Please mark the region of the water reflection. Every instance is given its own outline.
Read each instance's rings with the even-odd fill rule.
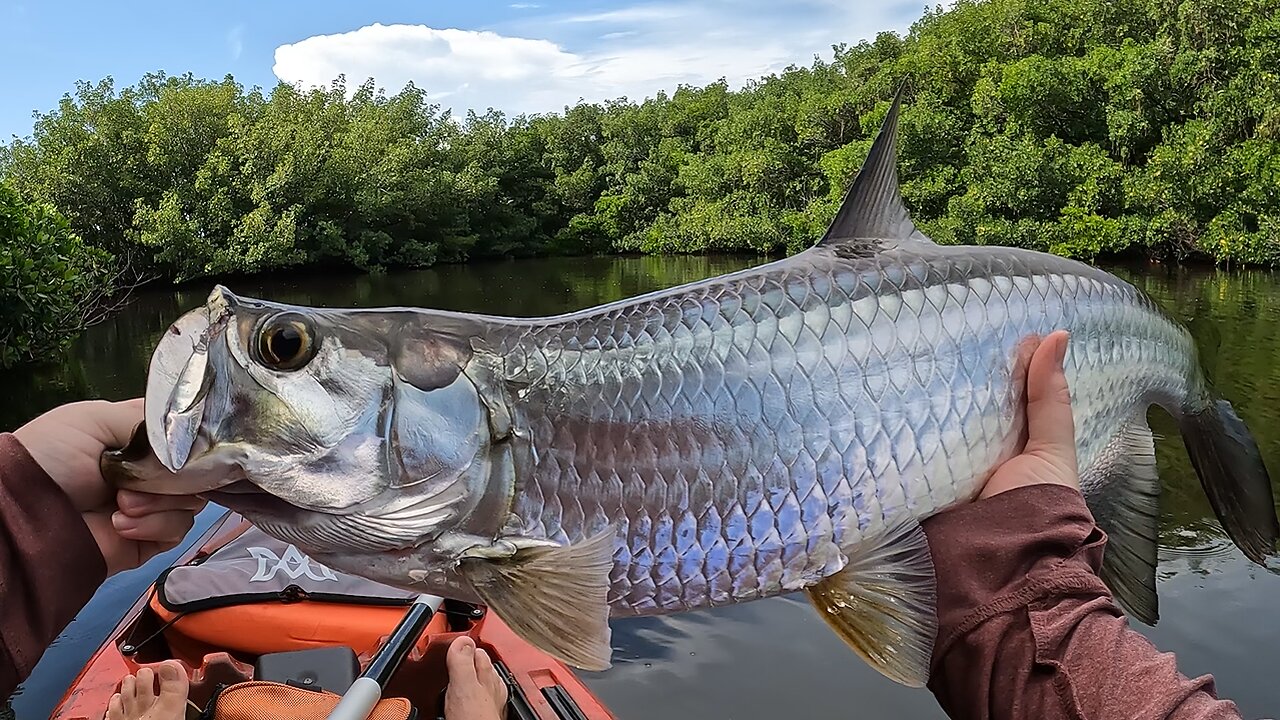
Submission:
[[[807,604],[791,597],[666,618],[629,620],[614,623],[615,668],[590,677],[590,682],[621,718],[644,718],[658,711],[667,718],[763,718],[807,716],[942,718],[929,694],[892,685],[869,669],[835,638]],[[1150,414],[1159,439],[1157,458],[1163,481],[1160,586],[1162,623],[1156,628],[1138,627],[1164,649],[1178,653],[1185,674],[1215,673],[1220,691],[1238,701],[1247,716],[1271,712],[1280,704],[1280,691],[1258,659],[1274,658],[1280,631],[1271,606],[1280,594],[1280,566],[1270,573],[1247,562],[1218,527],[1172,423],[1161,411]],[[752,266],[764,259],[737,257],[645,257],[535,260],[439,267],[419,272],[378,276],[284,276],[228,283],[234,292],[286,302],[349,307],[405,305],[522,316],[558,314]],[[1280,471],[1280,274],[1264,272],[1225,272],[1144,265],[1111,268],[1155,298],[1169,313],[1193,326],[1214,382],[1255,432],[1268,464]],[[55,404],[86,397],[124,398],[142,393],[149,355],[164,328],[183,311],[202,303],[210,287],[201,284],[183,290],[142,294],[127,311],[86,333],[62,358],[46,367],[0,375],[10,399],[0,409],[0,428],[9,429]],[[43,718],[84,658],[156,571],[146,570],[116,579],[73,624],[70,637],[51,650],[15,704],[19,718]]]

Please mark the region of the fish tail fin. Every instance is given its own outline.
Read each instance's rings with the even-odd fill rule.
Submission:
[[[1280,531],[1270,477],[1252,433],[1227,400],[1211,397],[1206,406],[1184,411],[1179,420],[1181,434],[1192,464],[1215,513],[1231,540],[1255,563],[1264,564],[1266,557],[1273,554]]]
[[[917,521],[910,519],[873,538],[869,538],[846,552],[849,560],[843,569],[806,589],[810,602],[835,633],[876,670],[895,682],[912,687],[924,687],[928,680],[933,649],[938,629],[936,578],[926,535]]]

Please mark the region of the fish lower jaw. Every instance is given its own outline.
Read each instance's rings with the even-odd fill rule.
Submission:
[[[442,531],[436,522],[414,522],[415,518],[408,518],[364,512],[335,512],[296,505],[245,479],[203,494],[210,501],[236,512],[271,536],[305,549],[308,554],[349,552],[418,555],[422,554],[439,555],[438,541]]]
[[[249,513],[293,518],[299,515],[334,516],[358,514],[354,508],[333,509],[299,504],[262,488],[249,479],[241,479],[215,489],[200,493],[203,497],[218,504],[246,515]]]
[[[234,511],[255,522],[259,519],[281,521],[292,523],[302,521],[305,516],[316,512],[295,505],[254,485],[249,480],[240,480],[224,487],[201,494],[205,499]]]
[[[433,545],[436,533],[431,530],[387,521],[376,516],[353,514],[334,514],[298,507],[267,493],[229,493],[219,496],[209,496],[210,500],[238,513],[261,530],[282,541],[293,544],[311,556],[316,553],[411,554],[424,551]]]

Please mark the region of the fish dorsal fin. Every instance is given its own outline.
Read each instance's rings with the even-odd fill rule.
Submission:
[[[864,245],[868,240],[881,241],[910,240],[935,244],[914,225],[901,196],[896,165],[899,116],[903,83],[896,92],[893,101],[867,157],[849,189],[835,218],[820,241],[818,246],[835,247],[847,245]]]

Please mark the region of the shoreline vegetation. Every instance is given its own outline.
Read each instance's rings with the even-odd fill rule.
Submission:
[[[680,88],[641,102],[581,103],[558,113],[510,118],[496,111],[454,118],[413,85],[390,96],[368,81],[352,89],[342,77],[326,88],[244,88],[230,76],[218,81],[153,73],[120,90],[112,79],[80,83],[53,111],[37,114],[32,134],[0,148],[0,368],[35,361],[61,351],[80,330],[116,310],[135,287],[295,270],[369,272],[484,259],[564,255],[706,253],[788,254],[806,248],[821,235],[862,161],[898,84],[907,80],[898,157],[905,199],[925,231],[941,243],[1013,245],[1094,261],[1116,258],[1274,267],[1280,258],[1280,0],[958,0],[951,9],[929,8],[904,36],[890,31],[732,90],[723,82]]]

